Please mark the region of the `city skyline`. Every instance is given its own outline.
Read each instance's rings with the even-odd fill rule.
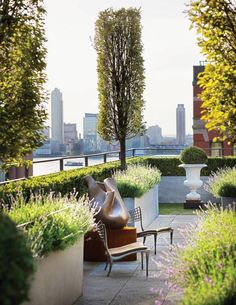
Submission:
[[[58,99],[62,103],[60,112],[60,118],[63,119],[64,115],[62,94],[64,94],[58,88],[54,88],[51,92],[51,127],[50,125],[51,133],[51,139],[54,140],[53,138],[52,131],[53,121],[58,121],[58,107],[56,107],[57,109],[57,114],[55,119],[53,119],[53,110],[52,112],[53,105],[53,101],[58,103]],[[85,119],[87,118],[91,118],[98,117],[98,113],[89,113],[85,112],[83,115],[83,124],[82,129],[79,133],[76,122],[68,122],[62,121],[64,122],[60,125],[75,125],[76,127],[76,132],[81,135],[83,135],[83,138],[85,138],[85,127],[84,129],[85,123]],[[157,126],[160,130],[160,134],[162,134],[162,127],[158,125],[160,124],[155,123],[152,125],[146,126],[146,132],[153,128],[157,128]],[[176,134],[163,135],[166,136],[174,136],[178,136],[177,132],[174,133]],[[178,107],[181,106],[185,107],[185,105],[183,104],[178,104],[176,110],[178,110]],[[176,114],[176,124],[178,125],[177,119],[179,118]],[[184,115],[184,120],[186,119]],[[184,111],[185,113],[185,109],[184,107]],[[94,125],[93,128],[94,130]]]
[[[82,133],[83,117],[85,112],[98,113],[98,103],[96,61],[96,54],[91,41],[94,36],[94,26],[99,11],[111,7],[115,9],[122,7],[141,7],[143,31],[142,39],[144,46],[144,53],[146,81],[146,88],[144,95],[146,106],[144,113],[144,119],[147,123],[147,127],[156,124],[161,125],[164,135],[175,135],[175,111],[177,103],[184,103],[186,110],[186,133],[192,133],[192,83],[193,65],[198,64],[199,60],[203,59],[196,44],[196,37],[194,31],[189,31],[189,22],[187,16],[183,12],[185,8],[183,0],[167,1],[149,1],[148,3],[143,0],[120,0],[117,7],[117,1],[111,0],[106,0],[99,2],[71,0],[68,8],[63,3],[46,0],[45,2],[48,13],[46,20],[46,27],[48,54],[47,58],[48,66],[47,70],[48,78],[47,88],[50,92],[54,87],[58,87],[63,93],[65,122],[73,122],[77,124],[78,132]]]

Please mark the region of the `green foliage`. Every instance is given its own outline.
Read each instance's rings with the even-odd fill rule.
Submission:
[[[211,193],[216,197],[232,197],[236,198],[236,167],[232,168],[227,168],[221,169],[211,174],[207,183],[207,190]]]
[[[183,304],[186,305],[234,305],[236,297],[236,219],[236,215],[233,211],[221,210],[214,207],[210,207],[205,212],[201,212],[199,216],[200,220],[198,224],[198,229],[193,228],[187,233],[186,244],[183,248],[174,253],[175,258],[174,271],[172,274],[172,280],[179,286],[184,289]]]
[[[32,255],[27,244],[26,239],[22,231],[17,229],[15,224],[7,215],[0,214],[0,263],[0,305],[17,305],[21,304],[28,299],[28,295],[30,284],[30,277],[33,273],[34,269],[34,265]]]
[[[22,157],[30,153],[36,148],[42,144],[43,136],[41,131],[46,120],[47,116],[46,111],[43,105],[46,102],[47,96],[44,89],[44,85],[46,78],[44,71],[46,67],[45,59],[46,55],[44,25],[44,19],[45,11],[42,4],[42,0],[12,0],[14,1],[4,0],[0,2],[0,109],[0,159],[4,162],[4,166],[8,167],[12,164],[20,164],[23,162]]]
[[[192,215],[195,213],[196,209],[184,209],[183,204],[184,203],[159,203],[159,214],[162,215]]]
[[[236,29],[236,5],[235,1],[229,0],[194,0],[189,3],[188,14],[192,23],[192,27],[195,27],[199,36],[198,43],[208,62],[203,73],[200,76],[199,84],[203,89],[201,96],[203,103],[202,119],[206,120],[206,127],[210,130],[217,130],[221,135],[221,139],[229,138],[232,141],[236,139],[236,96],[235,92],[236,72]]]
[[[143,47],[141,41],[141,21],[140,10],[131,8],[127,9],[122,9],[115,11],[111,8],[101,12],[96,22],[95,47],[98,56],[97,61],[99,102],[98,130],[102,138],[108,141],[117,140],[120,142],[121,154],[121,167],[125,170],[125,139],[136,135],[143,131],[143,116],[142,112],[144,108],[143,92],[144,88],[144,70],[142,54]]]
[[[87,193],[87,186],[84,180],[85,175],[92,175],[96,181],[103,181],[106,177],[111,177],[115,170],[121,169],[118,162],[109,162],[109,163],[72,170],[64,171],[43,176],[33,177],[23,181],[11,182],[0,187],[0,201],[10,205],[11,201],[11,196],[16,197],[18,192],[22,192],[25,199],[29,200],[31,193],[41,193],[48,194],[53,190],[55,194],[61,193],[63,195],[69,194],[71,190],[75,189],[78,193],[79,197]],[[159,169],[163,176],[185,176],[185,172],[183,168],[178,167],[181,163],[178,157],[137,157],[135,158],[131,158],[127,160],[127,164],[137,164],[137,163],[153,167]],[[208,158],[208,162],[207,167],[202,169],[201,175],[206,176],[210,175],[212,171],[216,172],[218,168],[231,167],[236,166],[236,157],[226,157],[224,158]]]
[[[151,189],[154,185],[159,183],[161,178],[161,174],[159,170],[153,167],[142,165],[136,164],[138,165],[129,165],[125,171],[116,171],[113,176],[117,182],[118,189],[122,197],[141,197],[145,193]]]
[[[208,159],[206,153],[203,149],[193,146],[185,148],[181,153],[180,158],[180,159],[182,163],[189,164],[206,164]]]
[[[62,250],[78,241],[91,227],[93,223],[93,212],[88,201],[83,199],[76,200],[75,196],[66,197],[54,196],[51,194],[48,196],[31,196],[29,201],[26,203],[22,196],[20,196],[15,200],[11,210],[7,213],[11,219],[19,225],[24,231],[30,245],[34,257],[46,255],[52,251],[58,250]]]

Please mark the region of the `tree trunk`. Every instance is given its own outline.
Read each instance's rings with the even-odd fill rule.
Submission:
[[[122,172],[124,170],[126,170],[126,143],[125,139],[126,138],[122,139],[118,142],[120,142],[120,162]]]

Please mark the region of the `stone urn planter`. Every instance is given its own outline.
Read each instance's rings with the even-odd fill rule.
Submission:
[[[196,201],[200,200],[200,195],[201,194],[197,193],[197,189],[201,187],[203,183],[201,179],[200,180],[200,175],[201,169],[207,166],[206,164],[182,164],[178,166],[181,167],[183,167],[185,169],[186,175],[186,180],[184,181],[184,185],[186,185],[190,190],[190,191],[186,196],[186,200],[191,200]]]
[[[72,305],[78,297],[82,295],[83,271],[83,252],[84,238],[81,238],[77,243],[64,250],[61,250],[50,253],[47,257],[36,259],[36,272],[33,279],[29,295],[30,300],[29,302],[25,302],[21,305]]]
[[[200,173],[202,168],[206,167],[207,157],[205,151],[197,147],[192,146],[184,149],[180,155],[180,159],[183,164],[179,165],[179,167],[181,167],[185,169],[186,175],[186,180],[184,181],[184,185],[186,185],[190,190],[190,191],[186,196],[186,201],[184,204],[184,208],[198,208],[202,205],[201,198],[199,193],[197,193],[197,189],[201,187],[203,183],[200,178]]]

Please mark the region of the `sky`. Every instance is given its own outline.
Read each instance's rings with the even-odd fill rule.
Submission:
[[[186,111],[186,132],[192,134],[192,109],[193,105],[192,88],[193,65],[198,65],[203,58],[197,45],[196,35],[194,31],[189,29],[190,23],[187,16],[184,12],[186,0],[63,0],[45,0],[47,15],[45,20],[48,52],[47,59],[47,72],[48,78],[47,89],[50,93],[55,87],[59,88],[63,95],[64,115],[64,123],[77,123],[77,130],[82,133],[84,112],[98,113],[97,75],[96,66],[96,52],[92,44],[95,31],[95,22],[100,11],[111,7],[115,9],[132,7],[141,8],[142,32],[143,53],[145,70],[146,86],[144,93],[145,105],[144,117],[147,127],[158,124],[162,129],[162,135],[176,135],[176,110],[177,104],[184,104]],[[50,115],[50,101],[49,99],[48,110]]]

